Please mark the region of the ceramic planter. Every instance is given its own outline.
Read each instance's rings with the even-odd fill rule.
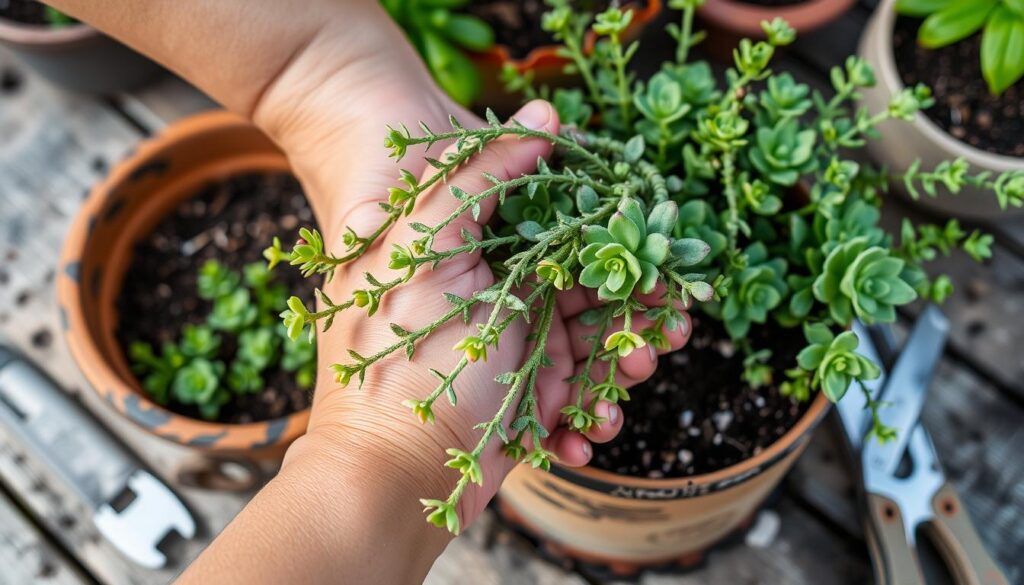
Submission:
[[[74,91],[104,94],[133,89],[142,85],[156,77],[162,70],[158,65],[85,24],[77,24],[55,28],[25,24],[0,18],[0,44],[10,50],[28,65],[56,84]]]
[[[521,464],[505,480],[500,492],[502,510],[515,522],[544,539],[554,550],[579,560],[601,564],[620,574],[630,574],[643,567],[671,564],[693,565],[700,561],[705,551],[750,520],[758,507],[777,485],[806,447],[812,431],[828,409],[829,401],[819,392],[808,410],[792,429],[758,455],[739,464],[713,473],[678,479],[649,479],[620,475],[590,467],[571,469],[555,465],[549,474]]]
[[[700,17],[711,29],[725,32],[730,41],[727,46],[731,49],[738,38],[765,38],[760,22],[781,17],[800,33],[809,32],[838,18],[854,4],[855,0],[809,0],[785,6],[764,6],[738,0],[709,0],[697,10]],[[709,41],[715,40],[715,34],[709,34]]]
[[[70,228],[62,253],[57,288],[66,339],[79,366],[95,391],[115,410],[153,434],[179,444],[222,454],[279,457],[288,444],[305,432],[309,415],[308,409],[283,418],[248,424],[212,423],[175,414],[150,400],[133,374],[115,335],[118,319],[116,300],[136,242],[146,236],[165,216],[209,182],[237,174],[257,171],[284,172],[290,168],[284,154],[265,136],[241,117],[225,112],[209,112],[180,121],[140,147],[92,191]]]
[[[918,113],[913,122],[887,121],[879,126],[880,138],[868,142],[869,153],[880,163],[895,171],[905,170],[916,159],[920,159],[924,168],[932,168],[941,161],[964,157],[974,171],[988,170],[997,173],[1012,170],[1024,170],[1024,159],[994,154],[971,146],[951,136],[922,113]],[[862,103],[873,114],[885,110],[891,97],[904,88],[895,62],[892,39],[896,15],[894,8],[895,0],[883,0],[871,19],[861,39],[859,53],[874,69],[877,82],[875,87],[864,90]],[[919,204],[939,213],[976,219],[990,219],[1007,213],[1000,210],[993,194],[974,188],[967,187],[958,195],[945,195],[935,198],[923,197],[918,200]]]
[[[507,46],[497,45],[485,52],[470,54],[480,72],[484,86],[477,103],[500,110],[512,111],[520,105],[518,96],[507,93],[500,82],[499,75],[508,63],[521,73],[533,71],[536,84],[552,87],[566,86],[573,77],[565,74],[564,68],[570,61],[558,54],[559,45],[547,45],[534,48],[523,58],[513,58]],[[624,8],[633,8],[634,12],[632,21],[624,36],[626,41],[631,41],[639,37],[647,25],[659,16],[662,10],[662,0],[647,0],[646,4],[638,7],[634,1],[625,3]],[[591,30],[586,39],[586,51],[592,50],[597,38]]]

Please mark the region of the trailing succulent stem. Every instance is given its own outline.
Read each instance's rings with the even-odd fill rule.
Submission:
[[[341,311],[363,310],[372,317],[384,297],[426,267],[431,268],[464,254],[482,252],[497,281],[467,298],[446,294],[452,309],[414,332],[392,323],[395,342],[369,356],[349,351],[348,360],[331,366],[338,384],[363,383],[368,367],[399,351],[412,360],[418,343],[451,322],[470,322],[474,308],[491,306],[487,317],[453,348],[461,358],[449,372],[434,371],[436,387],[403,403],[425,424],[435,420],[433,405],[442,396],[456,405],[458,377],[496,350],[503,332],[518,321],[529,327],[532,347],[519,367],[494,378],[507,390],[494,416],[478,425],[479,439],[473,449],[451,448],[447,465],[460,474],[448,498],[423,500],[430,523],[459,531],[458,502],[469,485],[483,483],[481,456],[489,442],[500,441],[507,456],[547,470],[553,458],[542,442],[549,432],[536,415],[538,372],[550,364],[546,351],[557,295],[577,285],[595,290],[603,304],[579,317],[595,330],[582,371],[570,381],[578,385],[575,400],[561,411],[568,426],[583,433],[601,422],[596,406],[631,399],[628,391],[614,381],[619,360],[647,344],[668,349],[666,335],[684,319],[678,307],[701,301],[695,308],[720,321],[746,357],[736,381],[756,387],[776,383],[786,396],[805,401],[818,389],[837,401],[851,385],[879,376],[879,367],[855,352],[859,341],[849,329],[855,317],[867,323],[893,322],[896,308],[920,297],[940,302],[952,289],[948,277],[929,278],[921,264],[959,247],[980,261],[990,255],[991,236],[964,233],[954,221],[943,227],[905,225],[898,244],[879,227],[881,198],[890,177],[843,157],[846,150],[860,148],[884,119],[910,119],[931,100],[927,87],[909,88],[894,96],[887,110],[873,115],[850,107],[862,89],[875,83],[869,65],[854,56],[832,71],[833,96],[827,97],[768,67],[776,48],[794,42],[795,31],[780,19],[763,23],[766,41],[741,40],[722,86],[706,64],[686,61],[701,35],[691,32],[693,14],[702,0],[671,0],[683,17],[669,29],[678,42],[676,57],[648,80],[636,81],[628,71],[638,45],[622,42],[632,14],[614,7],[594,17],[573,11],[565,0],[553,0],[543,26],[560,41],[584,87],[552,91],[534,87],[529,76],[505,71],[505,83],[529,96],[551,96],[565,129],[558,135],[501,122],[488,111],[486,127],[466,128],[453,118],[440,133],[422,125],[416,135],[404,127],[389,129],[385,144],[398,161],[413,147],[453,143],[444,159],[425,159],[436,172],[423,181],[404,170],[382,206],[386,219],[368,235],[346,229],[341,256],[326,250],[320,233],[307,229],[291,252],[276,244],[265,252],[271,265],[287,261],[307,275],[327,275],[364,255],[385,233],[411,213],[423,192],[441,188],[449,175],[498,138],[543,139],[556,147],[550,161],[539,160],[534,173],[503,179],[485,174],[491,185],[475,194],[448,185],[454,210],[435,224],[409,223],[417,238],[391,249],[389,268],[402,274],[389,280],[366,273],[366,286],[345,299],[332,299],[318,290],[319,310],[308,309],[294,296],[281,314],[291,338],[328,329]],[[893,181],[934,197],[940,188],[954,194],[967,184],[991,189],[1003,207],[1024,205],[1024,173],[972,174],[962,160],[923,170],[916,165]],[[751,328],[767,325],[804,328],[807,344],[792,367],[776,373],[769,349],[753,347],[747,338]],[[466,213],[477,219],[484,201],[495,200],[499,211],[478,237],[464,229],[461,246],[435,251],[434,238]],[[878,438],[892,436],[876,416],[880,404],[869,401]],[[659,306],[646,307],[637,298],[662,290]],[[588,29],[597,36],[593,51],[585,50]],[[635,326],[641,313],[653,324],[642,329]]]

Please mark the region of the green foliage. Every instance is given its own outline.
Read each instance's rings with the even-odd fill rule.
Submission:
[[[159,356],[149,343],[135,342],[129,348],[129,357],[134,371],[142,376],[142,386],[154,401],[164,406],[171,402],[197,407],[203,419],[217,419],[222,407],[236,395],[260,393],[264,387],[263,373],[278,367],[294,374],[299,387],[312,388],[316,373],[316,350],[313,341],[291,342],[285,327],[276,322],[277,316],[286,306],[286,291],[282,284],[274,282],[273,275],[262,262],[246,265],[240,274],[211,259],[201,266],[197,276],[197,294],[213,304],[205,323],[183,325],[178,343],[164,343]]]
[[[410,41],[417,49],[437,82],[450,96],[463,105],[471,104],[479,95],[482,85],[480,75],[472,61],[463,51],[481,52],[494,45],[494,34],[489,25],[481,19],[461,12],[470,0],[381,0],[382,4],[394,20],[402,27]]]
[[[676,58],[646,81],[635,80],[629,66],[637,45],[624,45],[621,36],[632,17],[616,7],[595,17],[572,9],[567,0],[552,0],[543,25],[558,41],[581,85],[562,94],[534,87],[530,76],[506,71],[504,81],[529,97],[553,95],[571,121],[559,136],[500,121],[489,111],[483,128],[466,128],[453,118],[447,130],[389,128],[385,144],[398,161],[415,145],[455,144],[442,160],[427,160],[437,172],[420,182],[405,170],[384,204],[381,226],[369,233],[344,232],[344,255],[333,256],[318,233],[308,230],[290,253],[276,244],[265,253],[271,265],[286,261],[306,273],[327,275],[364,254],[409,213],[419,199],[492,142],[503,137],[543,139],[555,146],[551,160],[539,160],[536,172],[503,180],[487,174],[490,185],[473,194],[448,186],[455,209],[432,225],[410,222],[415,239],[393,246],[388,267],[399,273],[392,281],[366,274],[367,286],[336,302],[319,292],[322,309],[314,312],[293,296],[281,316],[290,338],[329,328],[341,311],[362,310],[370,317],[390,290],[408,283],[416,273],[467,253],[482,252],[497,281],[467,298],[446,294],[452,309],[414,332],[392,323],[395,342],[368,356],[350,352],[348,360],[329,366],[338,384],[362,383],[368,368],[398,351],[413,359],[417,343],[455,319],[470,323],[485,308],[472,333],[453,346],[459,362],[447,372],[433,371],[437,386],[402,403],[424,424],[435,421],[434,402],[442,397],[457,404],[456,381],[465,370],[497,350],[503,332],[517,320],[530,328],[531,351],[517,367],[494,378],[508,390],[492,418],[481,423],[474,448],[449,451],[458,478],[447,500],[423,500],[430,523],[458,532],[457,505],[468,485],[481,481],[480,457],[491,442],[501,442],[504,455],[545,470],[553,459],[541,441],[549,434],[536,415],[538,371],[551,363],[545,351],[558,292],[578,285],[595,290],[603,305],[578,317],[593,332],[584,338],[590,350],[572,381],[578,388],[575,401],[561,411],[569,427],[583,432],[599,423],[597,405],[631,398],[615,379],[620,359],[643,347],[669,348],[664,331],[678,327],[683,317],[678,307],[699,301],[691,308],[721,322],[745,358],[736,382],[755,386],[778,382],[786,395],[803,401],[822,388],[830,399],[839,399],[849,385],[878,376],[878,367],[856,353],[857,337],[848,330],[855,317],[868,322],[893,321],[896,308],[920,296],[941,301],[952,289],[948,277],[929,278],[922,265],[940,253],[961,249],[980,259],[989,254],[990,238],[979,232],[967,234],[956,225],[905,227],[898,244],[879,227],[881,196],[892,181],[930,196],[958,192],[967,184],[990,190],[1004,207],[1024,204],[1024,173],[975,174],[960,160],[894,177],[847,158],[846,150],[862,148],[882,121],[912,119],[931,99],[927,87],[908,88],[893,97],[886,111],[873,114],[852,107],[862,89],[874,85],[874,74],[864,61],[854,56],[832,70],[830,97],[769,69],[776,48],[792,42],[796,33],[781,19],[764,24],[768,41],[741,41],[722,83],[707,64],[687,62],[688,50],[702,37],[690,31],[698,0],[671,0],[683,18],[668,30],[677,41]],[[769,348],[754,347],[747,338],[750,328],[760,324],[807,330],[808,343],[794,366],[776,373]],[[491,199],[500,211],[479,236],[464,230],[461,245],[434,250],[435,236],[465,214],[477,217],[482,203]],[[637,296],[658,291],[660,306],[646,307]],[[592,52],[583,50],[588,29],[598,37]],[[889,433],[875,415],[875,435]],[[635,315],[642,314],[651,325],[637,328]],[[881,405],[868,401],[873,414]]]
[[[52,7],[47,5],[48,6],[44,6],[44,18],[51,27],[58,28],[76,24],[79,22],[75,19]]]
[[[1024,77],[1024,3],[1019,0],[897,0],[895,9],[901,14],[925,19],[918,30],[918,43],[924,47],[932,49],[943,47],[964,39],[980,31],[982,35],[981,52],[981,63],[982,73],[991,93],[998,95]]]
[[[878,366],[865,357],[855,352],[859,344],[856,334],[850,331],[844,331],[837,336],[823,323],[807,324],[803,328],[809,345],[800,352],[797,359],[799,366],[805,370],[813,372],[812,383],[820,386],[831,401],[839,401],[853,382],[877,379],[881,373]]]

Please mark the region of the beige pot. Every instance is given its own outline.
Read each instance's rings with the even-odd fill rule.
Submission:
[[[988,170],[997,173],[1014,170],[1024,170],[1024,159],[994,154],[973,147],[954,138],[933,122],[924,113],[918,113],[913,122],[891,120],[879,125],[880,138],[868,142],[869,151],[876,160],[894,171],[903,171],[916,159],[921,159],[924,169],[932,168],[943,160],[962,158],[969,162],[974,171]],[[876,86],[863,91],[862,103],[873,114],[883,111],[887,108],[890,98],[904,87],[897,70],[893,52],[892,39],[895,20],[894,0],[883,0],[871,19],[861,39],[859,53],[874,69],[877,81]],[[1000,210],[993,193],[973,188],[965,188],[959,195],[941,194],[938,198],[923,197],[918,200],[921,205],[939,213],[976,219],[989,219],[1007,213]]]
[[[642,567],[675,563],[690,565],[700,560],[704,551],[742,526],[777,485],[806,447],[812,431],[830,406],[826,397],[819,392],[808,411],[784,436],[759,454],[737,465],[713,473],[678,479],[648,479],[620,475],[588,467],[574,469],[554,466],[549,474],[521,464],[507,477],[500,492],[502,510],[511,520],[545,539],[557,551],[580,560],[599,563],[617,573],[628,574]]]

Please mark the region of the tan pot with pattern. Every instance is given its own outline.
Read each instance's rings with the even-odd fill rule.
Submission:
[[[827,411],[830,402],[819,392],[808,410],[792,429],[761,453],[739,464],[713,473],[678,479],[648,479],[615,474],[588,466],[576,469],[554,466],[549,474],[521,464],[505,480],[500,492],[502,511],[512,520],[543,539],[553,549],[574,558],[607,566],[615,573],[628,574],[642,567],[677,563],[686,566],[698,562],[706,550],[744,525],[784,476],[806,447],[812,431]]]

